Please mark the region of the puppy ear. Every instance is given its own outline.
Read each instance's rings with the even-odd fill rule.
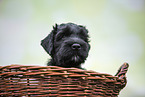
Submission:
[[[41,44],[45,51],[51,56],[52,56],[53,52],[53,50],[54,46],[53,48],[54,42],[54,38],[57,31],[57,25],[56,23],[54,27],[53,25],[53,29],[49,35],[41,41]]]

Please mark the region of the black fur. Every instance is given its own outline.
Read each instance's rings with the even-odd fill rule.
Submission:
[[[72,67],[81,68],[81,63],[85,63],[84,62],[86,59],[87,58],[90,47],[88,38],[89,38],[88,34],[88,30],[83,26],[72,23],[65,23],[67,24],[62,24],[58,25],[56,24],[53,28],[53,29],[49,35],[41,41],[41,44],[45,50],[52,58],[48,63],[47,65],[55,66],[68,67]]]

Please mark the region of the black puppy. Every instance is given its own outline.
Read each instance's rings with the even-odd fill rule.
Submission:
[[[44,39],[41,42],[41,44],[45,50],[52,58],[48,63],[47,65],[55,66],[68,67],[72,67],[81,68],[81,63],[85,63],[84,62],[86,59],[87,58],[90,47],[88,38],[89,38],[88,34],[88,30],[83,26],[72,23],[65,23],[67,24],[62,24],[58,25],[56,24],[53,28],[52,32]]]

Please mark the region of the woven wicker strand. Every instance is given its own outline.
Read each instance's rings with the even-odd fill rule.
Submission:
[[[117,95],[119,95],[120,90],[124,88],[126,84],[126,73],[129,65],[125,62],[120,68],[115,76],[109,75],[111,74],[100,73],[92,71],[83,70],[75,68],[66,68],[54,66],[49,66],[45,67],[39,66],[30,66],[16,65],[12,65],[0,67],[0,97],[117,97]]]

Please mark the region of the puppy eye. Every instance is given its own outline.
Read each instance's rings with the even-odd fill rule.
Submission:
[[[86,32],[85,34],[83,31],[79,33],[79,35],[85,42],[89,42],[89,36]]]
[[[62,39],[62,38],[69,37],[70,34],[67,32],[62,32],[57,35],[56,36],[56,41],[58,41]]]
[[[63,35],[65,37],[69,37],[70,36],[70,32],[64,32]]]
[[[57,40],[55,41],[58,41],[62,39],[64,37],[62,36],[64,35],[58,34],[55,39]]]

